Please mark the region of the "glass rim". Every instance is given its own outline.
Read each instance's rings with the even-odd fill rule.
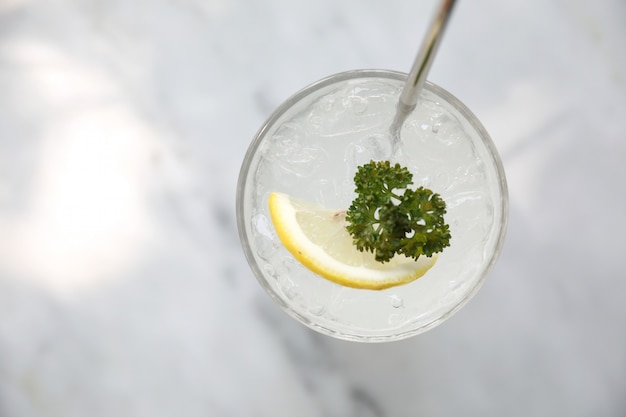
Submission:
[[[476,282],[452,308],[432,321],[421,326],[393,334],[373,336],[362,336],[337,330],[312,321],[307,317],[292,308],[272,290],[271,286],[262,280],[264,274],[257,263],[249,241],[244,215],[244,198],[247,188],[246,184],[253,159],[267,132],[289,109],[312,93],[333,84],[355,79],[382,78],[404,82],[408,74],[399,71],[380,69],[359,69],[336,73],[309,84],[286,99],[273,111],[254,135],[242,162],[237,184],[236,201],[236,213],[239,238],[246,259],[256,279],[273,300],[292,317],[311,328],[329,336],[344,340],[362,342],[381,342],[402,340],[424,332],[435,327],[447,319],[463,307],[477,292],[481,288],[501,253],[508,227],[509,205],[508,188],[504,169],[501,158],[490,135],[474,113],[468,107],[452,94],[438,85],[427,80],[423,88],[444,100],[460,113],[463,117],[479,135],[490,154],[497,175],[501,196],[501,216],[498,235],[490,257],[484,264],[481,270],[480,277]]]

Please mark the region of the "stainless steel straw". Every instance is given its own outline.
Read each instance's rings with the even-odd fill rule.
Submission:
[[[420,92],[423,87],[432,64],[456,0],[442,0],[436,14],[432,21],[411,69],[408,75],[399,98],[396,116],[391,128],[392,134],[397,140],[399,131],[406,118],[413,110],[416,106]]]

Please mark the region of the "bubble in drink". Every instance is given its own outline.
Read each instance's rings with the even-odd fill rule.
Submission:
[[[275,301],[294,317],[317,331],[343,339],[363,341],[384,341],[397,340],[421,333],[441,323],[468,301],[480,287],[499,254],[506,229],[508,201],[504,172],[497,152],[487,133],[472,112],[444,90],[428,82],[422,91],[416,108],[407,118],[400,133],[400,141],[394,147],[390,131],[405,78],[404,74],[385,71],[353,71],[332,76],[302,90],[278,108],[258,133],[246,155],[240,175],[237,199],[238,225],[245,254],[259,282]],[[271,192],[279,192],[332,209],[346,210],[355,197],[353,178],[357,168],[371,160],[390,160],[408,168],[413,175],[413,187],[423,186],[441,195],[447,206],[446,221],[450,227],[451,240],[434,265],[424,276],[408,284],[378,291],[346,287],[322,278],[297,261],[282,244],[270,220],[268,198]]]

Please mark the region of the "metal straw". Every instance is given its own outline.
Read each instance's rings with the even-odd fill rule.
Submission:
[[[411,69],[408,75],[402,90],[397,107],[397,112],[391,130],[393,137],[398,139],[398,133],[408,115],[413,111],[416,106],[419,95],[425,82],[444,32],[456,0],[442,0],[435,16],[432,21]]]

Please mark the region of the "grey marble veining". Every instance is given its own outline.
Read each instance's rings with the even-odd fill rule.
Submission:
[[[557,0],[460,2],[429,77],[462,99],[483,121],[500,150],[508,176],[511,202],[510,227],[503,255],[485,286],[465,308],[443,325],[420,336],[397,343],[368,345],[338,341],[315,333],[289,318],[265,295],[247,267],[238,242],[234,214],[235,187],[240,164],[252,136],[273,109],[296,90],[331,73],[358,68],[409,69],[434,2],[214,0],[3,0],[0,4],[0,384],[0,417],[145,416],[375,416],[622,416],[626,411],[626,326],[624,249],[626,189],[626,49],[626,6],[621,0]]]

